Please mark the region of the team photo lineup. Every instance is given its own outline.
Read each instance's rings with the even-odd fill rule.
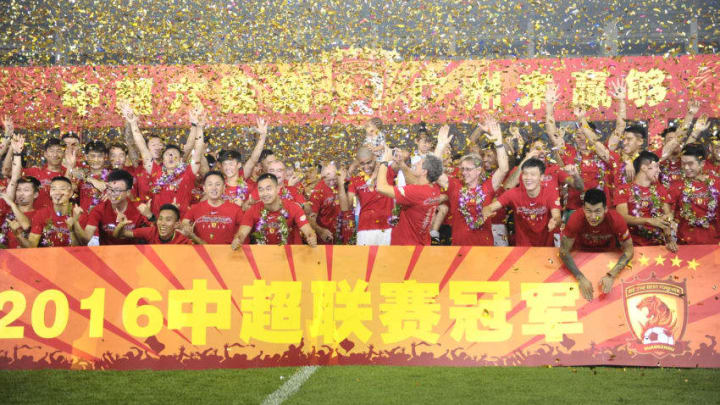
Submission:
[[[554,246],[569,271],[576,277],[583,297],[592,301],[594,287],[609,293],[614,280],[633,258],[633,246],[661,245],[676,253],[683,245],[716,244],[720,241],[717,210],[720,143],[698,101],[688,100],[684,117],[664,117],[669,123],[654,143],[649,142],[647,122],[626,120],[627,85],[622,78],[608,83],[617,117],[611,133],[603,133],[589,118],[586,106],[573,105],[574,122],[555,123],[554,105],[558,102],[558,84],[549,84],[544,96],[545,116],[541,133],[525,134],[514,124],[504,129],[498,117],[488,113],[480,117],[473,132],[458,142],[449,125],[442,125],[436,133],[423,124],[414,126],[405,145],[392,145],[379,118],[371,118],[356,128],[363,132],[351,150],[333,160],[318,157],[315,164],[303,166],[266,147],[272,123],[257,117],[252,150],[248,154],[224,145],[208,150],[206,111],[189,108],[185,144],[173,144],[139,126],[139,116],[128,103],[119,103],[118,110],[125,123],[113,139],[92,140],[70,131],[44,141],[37,149],[43,156],[31,156],[28,140],[6,115],[3,122],[5,133],[1,146],[3,187],[0,215],[2,245],[10,249],[21,248],[134,244],[225,244],[236,250],[245,244],[308,244],[506,246]],[[616,265],[600,281],[589,282],[571,258],[574,250],[622,253]]]

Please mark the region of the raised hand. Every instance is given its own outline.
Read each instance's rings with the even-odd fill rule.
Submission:
[[[73,217],[77,218],[84,212],[83,208],[78,205],[74,205],[72,209],[72,213]]]
[[[545,99],[546,104],[550,104],[554,105],[558,102],[559,98],[557,90],[558,90],[558,86],[553,82],[547,84],[546,88]]]
[[[5,134],[7,137],[11,136],[14,132],[14,123],[12,117],[6,114],[3,118],[3,125],[5,129]]]
[[[502,143],[502,135],[500,125],[496,118],[489,114],[486,114],[484,118],[485,118],[484,129],[487,132],[491,135],[491,141],[496,144]]]
[[[618,100],[622,100],[626,99],[627,93],[627,89],[625,81],[623,78],[619,78],[614,81],[610,82],[611,94],[613,98]]]
[[[688,104],[688,113],[694,116],[695,115],[697,114],[699,110],[701,105],[699,101],[697,100],[691,100]]]
[[[123,117],[128,123],[132,125],[137,124],[138,120],[138,117],[129,104],[125,103],[123,103],[120,107],[121,109],[121,113]]]
[[[138,211],[144,216],[148,218],[152,216],[151,208],[152,204],[152,199],[150,199],[146,202],[142,203],[137,206]]]
[[[384,152],[383,154],[382,161],[387,162],[389,162],[393,160],[393,151],[390,147],[386,145],[384,148]]]
[[[15,134],[12,138],[11,143],[11,147],[14,153],[21,154],[24,148],[24,144],[25,140],[24,136],[19,134]]]
[[[257,126],[256,128],[258,132],[261,136],[266,136],[268,132],[268,126],[267,122],[263,119],[261,118],[257,118],[256,122]]]
[[[587,111],[586,110],[583,106],[575,105],[577,106],[573,106],[573,112],[579,121],[585,119]]]
[[[694,130],[699,133],[708,129],[710,125],[710,123],[707,115],[703,114],[702,116],[698,118],[694,126]]]

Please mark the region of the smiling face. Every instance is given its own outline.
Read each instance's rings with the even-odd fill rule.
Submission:
[[[495,150],[490,149],[483,150],[481,155],[483,163],[483,167],[485,171],[491,172],[497,168],[497,156]]]
[[[659,176],[660,172],[660,167],[658,162],[652,161],[641,166],[641,170],[647,177],[650,181],[654,183],[658,181]]]
[[[285,166],[282,161],[274,160],[268,167],[267,172],[276,176],[279,184],[284,184],[286,176],[286,170]]]
[[[106,192],[111,205],[115,207],[123,203],[127,199],[129,191],[125,182],[121,180],[115,180],[107,183]]]
[[[464,183],[469,186],[474,186],[478,184],[480,178],[484,173],[483,169],[475,166],[472,159],[464,159],[460,164],[460,170],[463,177]]]
[[[535,151],[536,153],[536,157],[539,159],[544,161],[547,155],[548,150],[546,144],[541,140],[536,140],[531,146],[529,150],[529,152]]]
[[[72,185],[65,181],[57,180],[52,182],[50,186],[50,190],[49,194],[53,204],[58,205],[63,205],[68,203],[72,194]]]
[[[540,186],[542,174],[539,168],[535,166],[522,169],[521,178],[525,187],[528,192],[533,192],[537,190]]]
[[[167,240],[172,237],[174,231],[177,223],[178,219],[175,212],[171,210],[167,209],[159,212],[156,222],[160,238]]]
[[[71,150],[78,150],[79,148],[79,141],[77,138],[71,137],[66,137],[62,139],[65,144],[66,149]]]
[[[586,219],[590,225],[594,227],[599,225],[604,219],[605,215],[607,211],[607,207],[600,203],[595,204],[583,203],[583,210],[585,214]]]
[[[117,169],[122,169],[125,165],[126,158],[126,154],[124,150],[118,147],[111,147],[109,153],[109,159],[111,167]]]
[[[49,166],[59,166],[62,162],[64,154],[64,150],[62,146],[55,145],[45,149],[44,156]]]
[[[328,187],[332,188],[336,187],[337,183],[337,167],[333,164],[329,164],[322,168],[321,176]]]
[[[625,132],[623,138],[623,154],[631,156],[640,151],[644,144],[644,140],[641,134],[633,132]]]
[[[94,151],[90,151],[86,156],[87,162],[90,169],[95,171],[100,170],[104,168],[107,156],[105,153]]]
[[[160,138],[156,137],[151,137],[148,141],[147,146],[150,151],[152,158],[156,160],[161,158],[163,150],[164,150],[165,146],[163,142]]]
[[[279,186],[271,179],[266,179],[261,180],[258,184],[258,192],[260,199],[266,207],[268,207],[274,204],[278,198]]]
[[[221,164],[221,169],[226,178],[230,179],[238,175],[239,171],[239,162],[235,159],[225,159]]]
[[[38,195],[38,193],[34,188],[33,184],[29,183],[21,183],[17,185],[15,199],[16,204],[20,206],[31,206],[34,202]]]
[[[225,187],[225,183],[221,176],[215,175],[209,175],[205,180],[203,187],[205,195],[207,199],[212,201],[216,201],[221,199],[224,193]]]
[[[684,155],[680,157],[683,170],[685,177],[692,179],[699,175],[702,172],[703,162],[695,156],[690,156]]]

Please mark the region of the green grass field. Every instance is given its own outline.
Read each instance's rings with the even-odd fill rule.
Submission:
[[[340,366],[319,368],[285,403],[292,404],[341,403],[345,404],[366,403],[399,404],[416,403],[579,403],[675,404],[679,403],[706,404],[720,404],[720,370],[582,367],[536,368],[463,368],[427,367]],[[268,368],[248,370],[165,371],[0,371],[0,396],[2,403],[176,403],[259,403],[282,385],[296,372],[298,368]]]

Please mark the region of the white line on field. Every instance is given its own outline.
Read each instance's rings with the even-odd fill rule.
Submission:
[[[294,374],[280,387],[275,391],[268,395],[262,403],[262,405],[277,405],[282,403],[300,389],[300,388],[320,366],[306,366],[301,368]]]

